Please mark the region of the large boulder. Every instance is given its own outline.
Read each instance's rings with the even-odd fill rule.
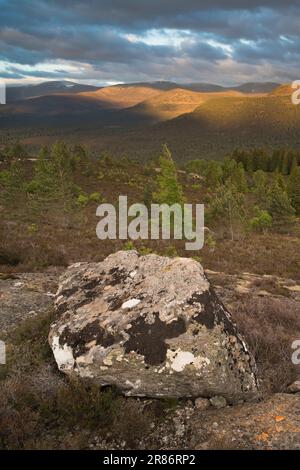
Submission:
[[[163,257],[153,254],[140,257],[136,251],[119,251],[99,263],[78,263],[70,266],[62,276],[56,298],[57,317],[50,330],[49,340],[59,369],[67,374],[91,379],[102,385],[116,385],[126,396],[175,397],[209,397],[221,395],[231,402],[253,395],[257,390],[254,361],[228,312],[216,296],[200,264],[193,259]]]

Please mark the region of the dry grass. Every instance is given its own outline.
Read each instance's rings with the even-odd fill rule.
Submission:
[[[144,408],[143,402],[122,398],[115,389],[109,388],[102,389],[97,385],[73,379],[69,380],[58,372],[47,338],[50,324],[53,319],[53,312],[46,312],[37,317],[26,320],[19,326],[10,332],[6,338],[8,362],[7,366],[0,366],[0,449],[52,449],[87,448],[95,435],[103,439],[109,434],[111,440],[126,441],[127,448],[137,448],[141,440],[150,430],[150,424],[156,418],[150,408]],[[163,406],[160,411],[160,417],[164,410]]]
[[[295,339],[299,339],[300,323],[300,314],[299,303],[294,301],[283,298],[261,298],[248,296],[243,300],[237,301],[232,307],[231,312],[240,330],[245,337],[249,346],[257,361],[259,378],[262,382],[262,389],[267,392],[278,392],[285,391],[287,386],[299,376],[299,366],[293,366],[291,359],[292,351],[291,347],[292,343]]]
[[[260,274],[268,274],[297,280],[300,279],[300,238],[293,236],[283,235],[272,233],[273,234],[259,235],[252,234],[243,239],[232,242],[228,240],[223,240],[217,241],[216,247],[213,252],[206,247],[200,254],[202,258],[205,268],[230,274],[237,274],[243,272],[248,272]]]
[[[127,244],[119,240],[107,240],[101,241],[96,238],[95,230],[98,220],[95,215],[96,203],[84,209],[85,213],[83,219],[75,222],[67,227],[59,226],[53,221],[35,221],[36,231],[30,231],[31,224],[20,220],[12,224],[4,218],[2,228],[0,232],[0,272],[42,271],[49,266],[65,266],[73,262],[82,261],[100,261],[112,252],[122,249]],[[296,280],[300,280],[300,238],[292,236],[273,233],[264,235],[250,234],[246,237],[234,242],[225,239],[217,240],[214,248],[206,244],[200,252],[186,251],[183,241],[136,241],[132,245],[142,251],[156,252],[163,255],[169,255],[176,252],[179,256],[188,256],[200,258],[205,269],[233,274],[244,272],[250,272],[260,274],[268,274]],[[113,200],[106,197],[106,201]],[[140,200],[138,195],[136,200]]]

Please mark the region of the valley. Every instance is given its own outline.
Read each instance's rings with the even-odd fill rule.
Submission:
[[[57,140],[86,144],[94,152],[109,152],[117,156],[129,155],[143,161],[156,155],[163,143],[168,143],[177,161],[186,161],[193,158],[221,158],[238,147],[255,147],[271,146],[276,149],[283,146],[300,147],[300,109],[291,103],[292,90],[288,85],[277,86],[269,84],[251,84],[230,89],[198,84],[182,86],[175,84],[157,82],[158,84],[142,84],[120,85],[84,91],[76,84],[66,92],[53,93],[15,100],[0,108],[0,146],[17,140],[32,150],[43,144],[50,144]],[[40,85],[36,93],[42,93]],[[70,92],[74,88],[76,92]]]

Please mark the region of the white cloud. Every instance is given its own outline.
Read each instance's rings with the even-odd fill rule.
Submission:
[[[165,28],[167,29],[151,29],[144,32],[140,34],[123,34],[123,36],[129,41],[133,43],[137,43],[139,42],[151,46],[165,46],[176,47],[180,48],[183,42],[184,42],[189,38],[193,37],[192,33],[188,30],[171,29]]]

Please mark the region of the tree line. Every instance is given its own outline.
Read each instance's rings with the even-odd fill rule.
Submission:
[[[101,182],[108,179],[113,184],[121,181],[126,184],[138,187],[143,201],[147,206],[153,202],[170,204],[188,202],[186,194],[191,188],[198,201],[206,204],[206,223],[213,233],[221,228],[233,241],[239,232],[253,231],[264,232],[273,230],[289,232],[300,215],[300,168],[297,152],[278,152],[259,154],[257,150],[244,152],[239,149],[222,161],[206,160],[192,160],[180,169],[173,158],[170,150],[165,144],[158,158],[143,166],[127,158],[117,159],[108,154],[94,155],[82,146],[69,147],[61,141],[49,147],[42,147],[29,174],[26,168],[29,156],[19,145],[2,151],[2,159],[6,166],[0,173],[0,196],[2,204],[11,207],[24,206],[24,201],[32,214],[45,218],[59,215],[61,223],[67,224],[74,213],[83,213],[82,209],[90,203],[104,201],[101,192],[83,191],[80,185],[82,181],[96,183],[101,189]],[[265,155],[265,164],[271,155],[275,155],[276,165],[270,166],[258,162],[258,155]],[[199,176],[194,182],[182,181],[180,174]],[[290,165],[286,171],[282,171],[282,165],[287,155]],[[128,176],[133,168],[137,169],[133,179]],[[247,166],[251,160],[251,167]]]

